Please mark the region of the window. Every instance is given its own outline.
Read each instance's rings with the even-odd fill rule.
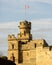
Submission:
[[[20,33],[20,37],[22,37],[21,31]]]
[[[40,44],[42,44],[41,42]]]
[[[21,21],[20,24],[21,26]]]
[[[25,31],[24,30],[24,35],[26,35]]]
[[[36,42],[35,44],[35,49],[36,47]]]
[[[49,46],[49,50],[51,50],[52,46]]]
[[[25,23],[24,24],[25,26]]]
[[[14,49],[14,44],[12,44],[12,49]]]
[[[13,52],[12,55],[12,61],[15,62],[15,58]]]

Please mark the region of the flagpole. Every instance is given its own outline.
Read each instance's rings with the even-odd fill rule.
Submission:
[[[27,19],[26,15],[27,17],[27,9],[29,9],[29,5],[25,5],[25,20]]]
[[[25,21],[26,19],[26,4],[25,6]]]

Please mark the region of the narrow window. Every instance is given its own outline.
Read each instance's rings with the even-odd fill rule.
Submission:
[[[35,47],[36,49],[36,45],[35,43]]]
[[[15,62],[15,58],[13,53],[12,55],[12,59],[14,63]]]
[[[21,31],[20,33],[20,37],[22,37]]]
[[[40,44],[42,44],[41,42]]]
[[[52,46],[49,46],[49,50],[51,50]]]
[[[21,26],[21,21],[20,24]]]
[[[26,35],[25,31],[24,30],[24,35]]]
[[[25,23],[24,24],[25,26]]]
[[[12,49],[14,49],[14,44],[12,44]]]

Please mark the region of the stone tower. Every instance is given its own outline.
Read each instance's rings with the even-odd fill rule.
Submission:
[[[18,40],[20,40],[24,42],[26,42],[32,40],[31,27],[31,22],[29,22],[25,20],[25,21],[20,22],[19,26],[18,26],[20,31],[18,35]]]
[[[29,22],[25,20],[25,21],[20,22],[19,26],[18,26],[20,31],[18,35],[18,38],[16,38],[14,34],[10,35],[8,35],[8,59],[11,60],[17,64],[20,63],[22,63],[23,60],[22,55],[23,51],[22,53],[22,44],[26,44],[28,41],[32,40],[31,27],[31,22]]]
[[[45,40],[44,39],[40,39],[32,40],[31,27],[31,22],[29,22],[25,20],[25,21],[20,22],[19,26],[17,27],[19,27],[19,31],[20,31],[18,35],[17,36],[16,38],[14,34],[10,35],[8,35],[8,59],[14,62],[15,63],[17,64],[15,65],[52,65],[52,46],[49,46]]]

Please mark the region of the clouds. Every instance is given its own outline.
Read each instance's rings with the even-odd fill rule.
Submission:
[[[39,20],[31,20],[32,23],[32,32],[34,37],[34,34],[36,34],[37,33],[39,35],[40,34],[40,38],[41,38],[42,34],[45,35],[47,33],[51,36],[51,34],[48,33],[52,33],[52,19],[39,19]],[[13,21],[13,22],[6,22],[6,23],[2,23],[0,24],[0,33],[2,38],[4,36],[6,38],[8,36],[8,34],[12,34],[12,33],[17,34],[19,32],[19,30],[17,26],[18,26],[20,21],[18,22]],[[5,33],[5,36],[4,36],[4,33]],[[48,38],[50,38],[48,37]],[[4,26],[4,27],[3,27]],[[3,35],[3,36],[2,35]],[[48,35],[47,35],[48,36]],[[36,37],[36,36],[35,37]]]
[[[52,0],[27,0],[25,1],[34,2],[41,2],[45,3],[52,4]]]
[[[51,18],[49,19],[40,19],[36,20],[38,19],[34,20],[29,20],[31,21],[33,26],[37,26],[39,29],[39,26],[46,28],[49,28],[47,27],[51,28],[52,26],[52,19]],[[4,22],[0,23],[0,27],[1,31],[3,29],[17,29],[18,27],[16,26],[18,26],[20,21],[10,21],[8,22]],[[21,21],[22,21],[22,20],[21,19]]]
[[[32,26],[33,24],[32,28],[33,30],[35,26],[36,31],[38,29],[44,28],[42,29],[51,28],[52,28],[52,19],[41,19],[37,20],[32,20]]]
[[[0,28],[8,28],[6,29],[11,28],[9,29],[13,28],[16,28],[17,27],[17,23],[19,23],[14,21],[12,22],[8,22],[0,23]]]
[[[49,44],[52,44],[51,41],[52,43],[52,35],[51,37],[52,33],[52,0],[0,0],[0,46],[1,44],[0,48],[1,46],[3,49],[3,44],[5,44],[6,49],[5,50],[6,52],[7,46],[6,44],[9,42],[7,42],[8,34],[15,34],[16,35],[19,31],[18,27],[17,27],[20,21],[21,20],[25,20],[23,19],[30,20],[32,23],[32,30],[33,38],[36,39],[42,38],[46,39]],[[26,19],[25,16],[25,8],[24,10],[25,3],[27,6],[28,4],[30,8],[27,10],[26,11]]]
[[[32,23],[32,29],[33,39],[45,39],[49,45],[52,45],[52,41],[51,43],[52,39],[52,34],[51,36],[52,32],[52,19],[41,19],[37,20],[33,20],[31,21]]]
[[[41,19],[37,20],[30,20],[32,23],[32,32],[31,30],[33,37],[33,39],[46,39],[47,43],[52,44],[51,42],[52,40],[52,35],[51,37],[52,33],[52,19]],[[5,56],[7,54],[8,42],[8,34],[15,34],[16,38],[17,36],[17,35],[19,32],[19,30],[17,26],[18,26],[20,21],[12,21],[10,22],[0,23],[0,48],[1,46],[0,50],[2,47],[2,51],[5,51],[6,52]],[[5,49],[3,49],[3,43],[5,45]]]
[[[8,34],[15,34],[17,38],[18,27],[17,29],[18,23],[19,22],[14,21],[12,22],[10,22],[0,23],[0,51],[4,52],[3,53],[3,55],[7,55],[8,43]],[[6,53],[5,54],[5,52],[6,52]]]
[[[38,1],[50,4],[52,4],[52,0],[36,0]]]
[[[52,4],[45,3],[46,0],[0,0],[0,4],[1,2],[0,7],[0,20],[1,22],[8,21],[15,21],[25,19],[25,9],[24,8],[25,4],[29,5],[30,8],[27,10],[26,11],[27,17],[26,15],[28,21],[30,18],[30,20],[33,19],[48,18],[52,18]],[[46,1],[50,1],[50,2],[52,1],[48,0]],[[30,1],[35,1],[33,2]]]

